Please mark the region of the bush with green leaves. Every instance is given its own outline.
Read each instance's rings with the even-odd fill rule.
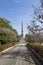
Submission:
[[[10,42],[14,42],[18,41],[18,34],[16,30],[14,29],[13,28],[10,24],[10,22],[4,18],[0,18],[0,43],[3,44]]]

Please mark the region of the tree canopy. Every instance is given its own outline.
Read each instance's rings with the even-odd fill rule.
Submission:
[[[4,28],[2,27],[4,27],[12,29],[12,26],[10,25],[10,21],[8,21],[8,20],[4,18],[0,18],[0,27]]]
[[[18,36],[17,38],[18,34],[15,28],[14,30],[13,28],[10,24],[10,21],[4,18],[0,18],[0,43],[3,43],[1,44],[9,42],[14,42],[18,40]]]

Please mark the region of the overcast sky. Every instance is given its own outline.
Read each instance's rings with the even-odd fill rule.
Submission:
[[[40,0],[0,0],[0,17],[5,18],[11,21],[11,24],[13,27],[14,28],[18,31],[19,34],[21,34],[21,23],[23,20],[24,26],[24,33],[27,33],[27,25],[31,23],[30,22],[32,19],[33,14],[33,10],[32,5],[34,4],[36,6],[39,4]]]

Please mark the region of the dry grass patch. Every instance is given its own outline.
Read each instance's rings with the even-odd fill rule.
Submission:
[[[0,45],[0,52],[10,47],[15,45],[17,43],[15,42],[11,43],[5,44],[4,45]]]
[[[31,44],[30,44],[33,49],[42,57],[43,57],[43,43],[40,45],[38,42],[37,44],[35,43]]]

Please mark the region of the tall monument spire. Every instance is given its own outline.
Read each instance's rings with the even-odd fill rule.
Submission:
[[[21,35],[23,38],[23,22],[22,20],[21,27]]]

